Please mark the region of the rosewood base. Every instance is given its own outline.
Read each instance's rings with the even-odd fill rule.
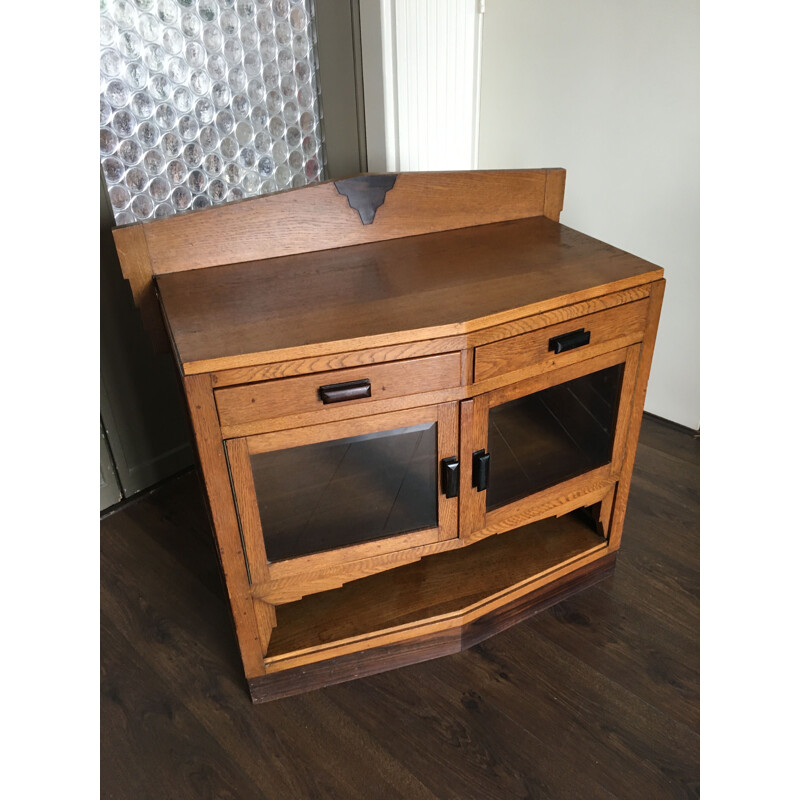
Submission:
[[[617,553],[613,552],[562,578],[520,597],[463,626],[428,634],[423,627],[419,636],[413,640],[346,655],[248,680],[251,697],[254,703],[266,702],[385,671],[456,653],[471,647],[525,619],[534,615],[613,574],[615,567]]]

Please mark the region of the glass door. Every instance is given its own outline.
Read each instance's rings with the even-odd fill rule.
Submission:
[[[241,527],[252,583],[262,582],[271,574],[307,570],[334,563],[345,563],[456,537],[458,496],[447,491],[448,465],[457,455],[457,403],[383,414],[231,440],[226,445]]]
[[[497,389],[475,399],[462,413],[466,427],[462,429],[462,464],[471,459],[472,474],[469,485],[462,484],[462,507],[466,514],[461,535],[465,538],[477,538],[528,523],[542,517],[556,500],[562,506],[566,496],[588,499],[609,497],[621,465],[639,346],[635,346]]]

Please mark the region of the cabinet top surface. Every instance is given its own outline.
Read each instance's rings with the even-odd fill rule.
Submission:
[[[435,337],[457,335],[660,279],[664,270],[639,258],[541,216],[373,243],[162,275],[157,278],[160,297],[179,358],[187,374],[316,354],[322,345],[329,353]]]

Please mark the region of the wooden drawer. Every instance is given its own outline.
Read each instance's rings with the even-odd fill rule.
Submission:
[[[220,389],[215,392],[219,420],[222,427],[246,424],[260,420],[371,403],[378,400],[457,387],[461,385],[461,353],[454,352],[403,361],[371,365]],[[320,387],[363,380],[369,380],[371,396],[337,402],[327,405],[323,403],[320,394]]]
[[[649,299],[644,299],[577,318],[475,348],[474,377],[475,382],[490,379],[548,361],[553,368],[595,355],[608,349],[610,343],[618,342],[622,346],[638,341],[643,335]],[[550,340],[581,329],[589,333],[589,342],[574,349],[570,349],[558,354],[549,349]]]

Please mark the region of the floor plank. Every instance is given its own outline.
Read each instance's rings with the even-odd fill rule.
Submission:
[[[173,548],[170,525],[164,525],[162,514],[148,514],[149,505],[141,504],[131,514],[138,524],[122,516],[104,536],[100,564],[105,578],[101,593],[101,607],[119,623],[114,634],[128,640],[141,675],[159,675],[166,684],[162,702],[167,704],[177,698],[204,731],[241,770],[254,787],[252,796],[319,797],[356,796],[365,770],[380,767],[385,780],[379,785],[382,797],[405,797],[418,782],[348,719],[344,719],[305,697],[288,707],[279,703],[254,708],[245,692],[226,607],[218,596],[208,590],[192,571],[159,542],[168,541]],[[297,752],[325,752],[330,761],[310,767]],[[197,567],[195,552],[188,562]],[[198,574],[208,573],[206,563]]]
[[[219,576],[215,551],[196,475],[189,472],[122,507],[101,522],[101,796],[135,800],[145,797],[206,798],[582,798],[697,798],[699,786],[699,440],[651,419],[645,418],[616,575],[464,653],[258,706],[250,704]]]
[[[699,464],[700,456],[700,434],[682,426],[676,426],[661,418],[646,414],[640,437],[640,443],[652,447],[693,464]]]
[[[565,601],[537,619],[534,628],[536,635],[545,637],[607,679],[624,683],[625,687],[639,698],[687,727],[695,733],[699,733],[699,651],[694,639],[675,630],[670,624],[632,604],[625,602],[598,586]]]
[[[344,684],[329,692],[335,701],[373,736],[386,739],[386,747],[426,784],[435,797],[468,800],[544,797],[569,799],[590,797],[604,800],[615,796],[597,783],[584,767],[543,737],[526,728],[496,704],[486,702],[479,687],[464,682],[464,659],[459,656],[377,675],[365,681]],[[386,721],[395,720],[395,735],[386,737]]]
[[[185,797],[234,800],[243,796],[258,797],[257,788],[215,737],[206,731],[162,676],[145,669],[137,652],[124,638],[118,628],[103,613],[101,621],[103,661],[101,671],[101,797],[108,798]]]

